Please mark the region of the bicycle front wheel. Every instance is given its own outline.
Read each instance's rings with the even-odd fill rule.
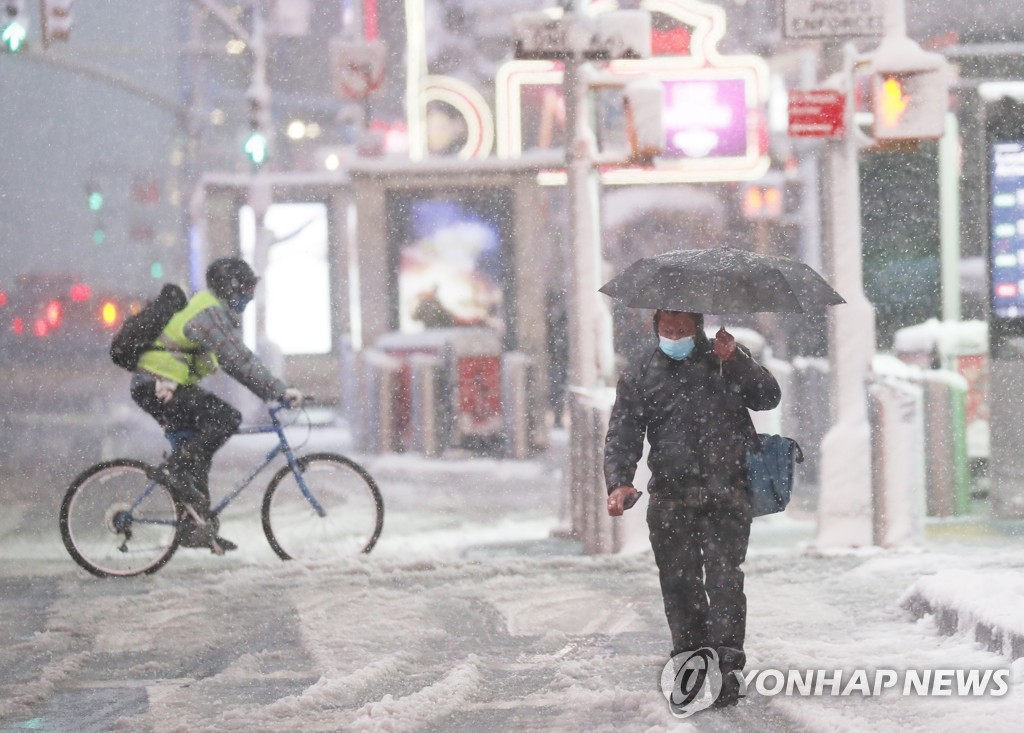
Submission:
[[[62,539],[70,555],[80,566],[99,577],[119,576],[124,577],[155,572],[169,560],[178,546],[176,504],[168,488],[148,478],[149,467],[145,463],[128,459],[117,459],[95,465],[78,476],[67,491],[60,510],[59,523]]]
[[[262,521],[265,534],[275,553],[283,559],[314,559],[338,557],[370,552],[379,538],[383,524],[383,501],[378,488],[370,475],[358,464],[338,454],[318,453],[298,459],[298,469],[302,485],[290,467],[284,467],[274,476],[267,488],[262,507]]]

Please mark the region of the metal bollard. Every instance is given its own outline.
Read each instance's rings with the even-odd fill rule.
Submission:
[[[528,389],[529,385],[528,372],[531,361],[528,356],[520,352],[507,352],[502,355],[501,368],[502,395],[501,400],[504,426],[505,452],[507,457],[519,460],[527,458],[530,450],[529,398]]]
[[[397,444],[395,417],[395,398],[401,366],[399,361],[379,350],[367,348],[360,353],[360,392],[362,408],[359,413],[359,445],[361,450],[371,453],[384,453],[394,451]]]
[[[794,494],[793,501],[803,509],[816,510],[818,503],[818,488],[821,465],[821,445],[831,425],[829,366],[826,359],[799,357],[793,360],[793,371],[789,386],[790,396],[784,398],[782,423],[784,434],[796,440],[800,445],[805,459],[798,469],[800,490]]]
[[[427,457],[438,457],[443,450],[440,436],[439,393],[440,358],[425,354],[415,354],[410,357],[411,379],[411,415],[413,448]]]
[[[932,516],[947,516],[967,514],[970,507],[970,482],[966,432],[966,403],[967,381],[955,372],[939,370],[926,370],[920,374],[924,393],[925,456],[927,515]]]

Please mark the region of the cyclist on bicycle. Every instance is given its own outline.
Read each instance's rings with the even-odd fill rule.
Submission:
[[[177,441],[168,461],[158,469],[158,477],[187,508],[180,544],[185,547],[208,547],[215,552],[237,549],[235,544],[217,534],[219,523],[210,513],[209,474],[213,456],[238,429],[241,413],[222,399],[198,386],[201,379],[220,368],[263,400],[281,400],[301,405],[303,393],[279,379],[244,345],[241,336],[241,314],[252,299],[259,279],[245,260],[229,257],[216,260],[206,270],[207,289],[194,295],[184,309],[175,314],[150,349],[143,353],[131,383],[131,398],[167,431],[188,433],[184,439]]]

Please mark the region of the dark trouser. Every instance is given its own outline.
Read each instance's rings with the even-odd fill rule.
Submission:
[[[242,415],[233,407],[215,395],[196,386],[179,386],[170,401],[165,404],[156,398],[153,381],[136,379],[132,382],[131,395],[134,401],[167,431],[186,431],[192,434],[178,441],[166,465],[167,470],[174,476],[187,478],[205,499],[206,506],[196,508],[205,511],[209,509],[209,474],[213,456],[237,430]]]
[[[659,572],[666,616],[672,637],[673,654],[705,647],[715,648],[722,655],[734,657],[731,667],[742,669],[746,614],[746,600],[743,590],[744,575],[740,567],[745,559],[752,517],[746,498],[738,495],[735,501],[708,500],[702,508],[686,507],[680,500],[666,499],[652,494],[647,515],[651,542]]]

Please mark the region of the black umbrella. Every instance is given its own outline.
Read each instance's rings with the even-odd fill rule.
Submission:
[[[806,264],[784,257],[758,254],[726,247],[699,250],[677,250],[636,261],[623,272],[600,288],[600,292],[623,301],[626,306],[714,314],[770,312],[807,312],[846,302],[821,276]]]

